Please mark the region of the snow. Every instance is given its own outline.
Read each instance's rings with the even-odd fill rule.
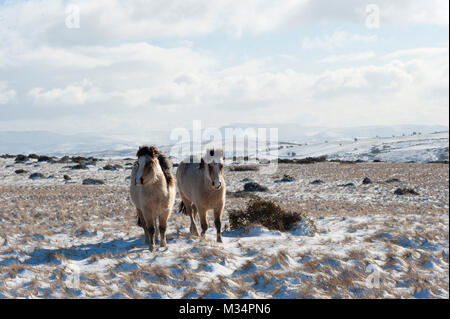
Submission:
[[[358,298],[363,297],[448,298],[448,185],[448,168],[435,170],[436,164],[398,164],[394,167],[365,163],[360,169],[366,174],[384,167],[389,177],[398,177],[401,183],[412,183],[414,178],[410,170],[423,169],[426,177],[419,191],[420,195],[413,197],[392,195],[396,185],[385,183],[386,177],[372,178],[373,184],[361,186],[362,176],[351,179],[343,174],[344,170],[353,171],[358,164],[346,165],[331,163],[286,166],[287,173],[296,172],[295,181],[287,183],[274,183],[282,176],[227,171],[227,186],[229,191],[240,190],[243,177],[249,177],[270,189],[260,197],[276,199],[288,203],[314,201],[318,203],[338,203],[322,215],[315,215],[304,207],[318,232],[303,222],[287,232],[270,230],[262,226],[254,226],[247,230],[229,230],[225,225],[229,222],[225,211],[223,222],[223,243],[216,243],[215,227],[209,227],[204,240],[190,235],[188,218],[175,211],[170,218],[167,233],[167,248],[158,247],[152,254],[145,245],[142,228],[136,226],[135,212],[128,199],[129,165],[133,160],[106,159],[85,170],[72,170],[65,164],[30,161],[16,165],[13,159],[0,159],[0,212],[2,232],[0,236],[0,297],[5,298],[300,298]],[[301,146],[280,150],[280,155],[290,159],[288,152],[296,152],[298,157],[326,155],[330,158],[427,162],[448,157],[448,132],[391,138],[366,139]],[[375,209],[383,203],[419,207],[418,211],[384,209],[381,213]],[[104,180],[107,184],[99,186],[81,186],[82,180],[89,177]],[[380,277],[381,287],[374,289],[368,286],[367,277],[375,272]],[[342,210],[340,203],[371,207],[363,211]],[[113,171],[101,169],[105,164],[120,164],[123,168]],[[41,172],[46,178],[32,180],[27,177],[34,172]],[[28,170],[28,174],[14,174],[19,167]],[[319,185],[310,185],[315,178],[325,182]],[[339,187],[352,181],[356,187]],[[66,173],[73,179],[66,181],[61,177]],[[376,146],[380,153],[370,152]]]

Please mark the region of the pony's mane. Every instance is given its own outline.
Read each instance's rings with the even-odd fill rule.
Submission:
[[[136,156],[138,157],[146,155],[148,155],[154,158],[157,157],[158,159],[159,164],[162,170],[166,180],[168,186],[173,184],[174,182],[174,178],[172,174],[172,164],[168,157],[157,148],[154,146],[141,146],[137,152]]]

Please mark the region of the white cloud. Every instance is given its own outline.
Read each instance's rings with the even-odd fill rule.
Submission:
[[[302,42],[302,49],[313,49],[317,48],[324,49],[332,49],[336,48],[341,47],[349,43],[354,42],[368,43],[376,41],[377,37],[376,35],[361,35],[357,34],[351,35],[344,31],[336,31],[331,35],[326,35],[322,37],[316,37],[312,39],[308,37],[305,37]]]
[[[325,21],[330,22],[334,21],[357,24],[363,26],[367,14],[365,10],[368,3],[362,0],[350,0],[345,3],[321,0],[287,0],[283,1],[257,0],[243,2],[224,0],[211,1],[207,0],[189,0],[183,1],[171,0],[135,1],[113,0],[76,0],[69,2],[80,7],[80,29],[69,29],[65,27],[66,14],[65,9],[67,2],[60,0],[42,0],[40,1],[19,1],[3,3],[0,7],[0,14],[3,18],[6,28],[1,28],[0,39],[4,40],[12,35],[16,35],[15,41],[29,41],[34,43],[63,45],[98,44],[116,43],[122,41],[139,41],[143,39],[171,37],[192,37],[219,32],[239,36],[245,33],[258,33],[275,30],[295,25],[319,23]],[[381,24],[418,23],[448,25],[448,0],[396,0],[378,0],[372,2],[379,6]]]
[[[16,91],[12,89],[8,89],[8,87],[6,83],[2,82],[0,82],[0,104],[6,104],[12,102],[16,97]]]
[[[329,56],[324,58],[319,61],[321,63],[334,63],[351,62],[367,60],[371,58],[376,57],[375,56],[374,52],[369,51],[371,52],[363,52],[348,54],[339,55],[335,55]]]
[[[82,105],[88,102],[97,102],[102,100],[102,96],[97,88],[93,87],[92,83],[89,80],[85,79],[79,83],[78,83],[61,88],[55,88],[47,90],[40,88],[34,88],[29,91],[28,94],[32,99],[34,103],[42,105],[55,105],[59,106],[70,105]]]
[[[442,47],[440,48],[420,48],[401,50],[395,51],[385,55],[381,58],[386,59],[393,59],[404,58],[419,57],[417,56],[423,57],[427,57],[447,55],[448,57],[449,51],[448,47]]]
[[[198,119],[222,124],[237,121],[271,122],[294,121],[305,124],[346,125],[390,121],[407,122],[421,119],[440,124],[448,111],[448,49],[430,48],[396,51],[376,60],[374,52],[352,52],[348,47],[359,47],[377,40],[377,32],[364,27],[366,1],[349,0],[345,6],[337,2],[304,0],[231,2],[226,0],[212,1],[125,1],[114,0],[74,1],[81,9],[80,29],[68,29],[64,26],[65,14],[64,1],[43,1],[9,2],[0,4],[0,13],[4,18],[0,23],[0,104],[16,106],[1,114],[1,128],[36,123],[36,128],[86,130],[96,129],[112,132],[131,132],[168,128]],[[322,21],[337,21],[362,25],[355,31],[338,31],[324,35],[330,29],[320,29],[323,35],[303,39],[303,49],[339,49],[339,55],[331,53],[319,62],[311,52],[279,49],[272,57],[261,50],[256,57],[246,52],[232,59],[223,56],[251,46],[254,35],[275,30],[284,38],[283,28]],[[440,12],[445,3],[437,1],[426,2],[430,8],[415,0],[377,1],[380,7],[382,24],[419,22],[445,24],[445,15]],[[221,37],[232,38],[243,35],[248,43],[238,50],[234,47],[221,48]],[[207,35],[214,40],[211,46],[204,40],[198,48],[196,36]],[[290,46],[289,39],[279,44]],[[332,64],[333,70],[321,71]],[[348,63],[346,69],[337,63]]]
[[[177,123],[186,122],[186,114],[190,118],[208,119],[212,117],[221,121],[232,121],[238,118],[269,122],[311,119],[308,124],[323,124],[328,121],[335,124],[348,125],[365,120],[367,125],[374,121],[410,121],[420,115],[438,123],[442,121],[442,113],[448,112],[448,61],[444,58],[429,57],[417,58],[404,61],[387,61],[378,65],[367,65],[329,70],[316,74],[307,74],[292,70],[278,71],[273,68],[272,59],[256,59],[228,68],[220,68],[216,65],[205,67],[180,76],[176,69],[167,70],[158,82],[158,76],[150,73],[143,76],[139,81],[153,84],[136,86],[136,81],[130,77],[127,85],[111,87],[100,82],[85,81],[47,90],[34,88],[29,93],[36,104],[51,105],[61,107],[65,105],[84,105],[88,108],[92,105],[102,106],[114,109],[118,113],[110,112],[109,117],[118,120],[126,114],[127,120],[135,119],[136,123],[144,123],[150,115],[153,121],[161,121]],[[112,77],[121,77],[120,69]],[[341,113],[335,115],[336,109],[341,109]],[[435,110],[435,114],[429,114],[429,110]]]

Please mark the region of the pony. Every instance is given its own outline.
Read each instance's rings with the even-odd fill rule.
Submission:
[[[172,165],[167,156],[154,146],[140,146],[136,155],[138,159],[134,164],[131,174],[130,183],[130,191],[131,199],[136,208],[138,217],[138,225],[144,228],[145,238],[145,243],[149,245],[149,250],[153,251],[155,239],[155,231],[159,230],[160,242],[160,247],[166,247],[166,232],[167,222],[172,210],[175,200],[176,191],[175,180],[171,171]],[[157,222],[159,227],[156,230]]]
[[[226,198],[226,185],[223,176],[224,154],[222,149],[207,149],[205,155],[200,159],[197,157],[192,156],[188,159],[181,162],[177,169],[176,175],[178,191],[182,200],[180,204],[179,211],[190,217],[190,232],[195,235],[199,236],[195,219],[198,212],[202,230],[201,239],[205,239],[205,234],[208,228],[207,211],[212,209],[214,212],[214,221],[217,232],[217,242],[222,242],[221,229],[221,220]]]

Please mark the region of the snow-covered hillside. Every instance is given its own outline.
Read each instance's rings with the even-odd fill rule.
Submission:
[[[425,162],[449,159],[449,131],[444,132],[388,137],[360,138],[349,138],[339,134],[325,142],[315,142],[316,138],[307,139],[307,142],[299,143],[289,142],[282,137],[287,134],[278,135],[278,140],[272,142],[269,146],[264,143],[257,144],[255,136],[239,136],[231,137],[223,134],[221,139],[202,141],[202,144],[191,147],[191,141],[175,144],[171,143],[161,144],[149,142],[148,144],[157,144],[161,149],[172,157],[175,162],[180,161],[192,153],[203,153],[204,149],[219,146],[225,148],[225,156],[231,160],[233,156],[265,159],[288,158],[292,159],[310,157],[325,156],[329,159],[354,160],[378,160],[392,162]],[[144,143],[128,137],[124,138],[99,136],[86,134],[72,135],[60,135],[47,132],[0,132],[0,154],[7,153],[17,154],[22,153],[26,154],[33,153],[60,156],[68,154],[75,155],[92,156],[102,158],[118,158],[134,157],[138,146]]]
[[[326,143],[308,144],[298,144],[283,142],[271,144],[268,148],[264,143],[258,146],[254,139],[249,138],[249,142],[245,143],[243,138],[239,138],[234,141],[232,139],[216,142],[204,143],[202,149],[208,148],[219,145],[225,147],[225,156],[230,159],[234,156],[249,156],[250,158],[269,159],[281,158],[298,159],[309,157],[314,157],[325,156],[329,159],[352,160],[362,160],[366,161],[377,160],[392,162],[420,162],[441,161],[449,159],[449,131],[437,133],[383,138],[372,138],[345,140],[340,140]],[[164,151],[171,155],[176,159],[181,159],[185,157],[189,154],[190,149],[187,145],[163,146]]]
[[[445,160],[449,160],[449,133],[446,132],[430,134],[405,136],[386,138],[375,138],[361,139],[349,141],[337,141],[333,142],[299,146],[295,145],[287,145],[292,147],[279,150],[279,157],[284,158],[299,158],[325,156],[329,159],[354,160],[378,160],[392,162],[406,162],[410,161],[419,162],[423,162]]]

